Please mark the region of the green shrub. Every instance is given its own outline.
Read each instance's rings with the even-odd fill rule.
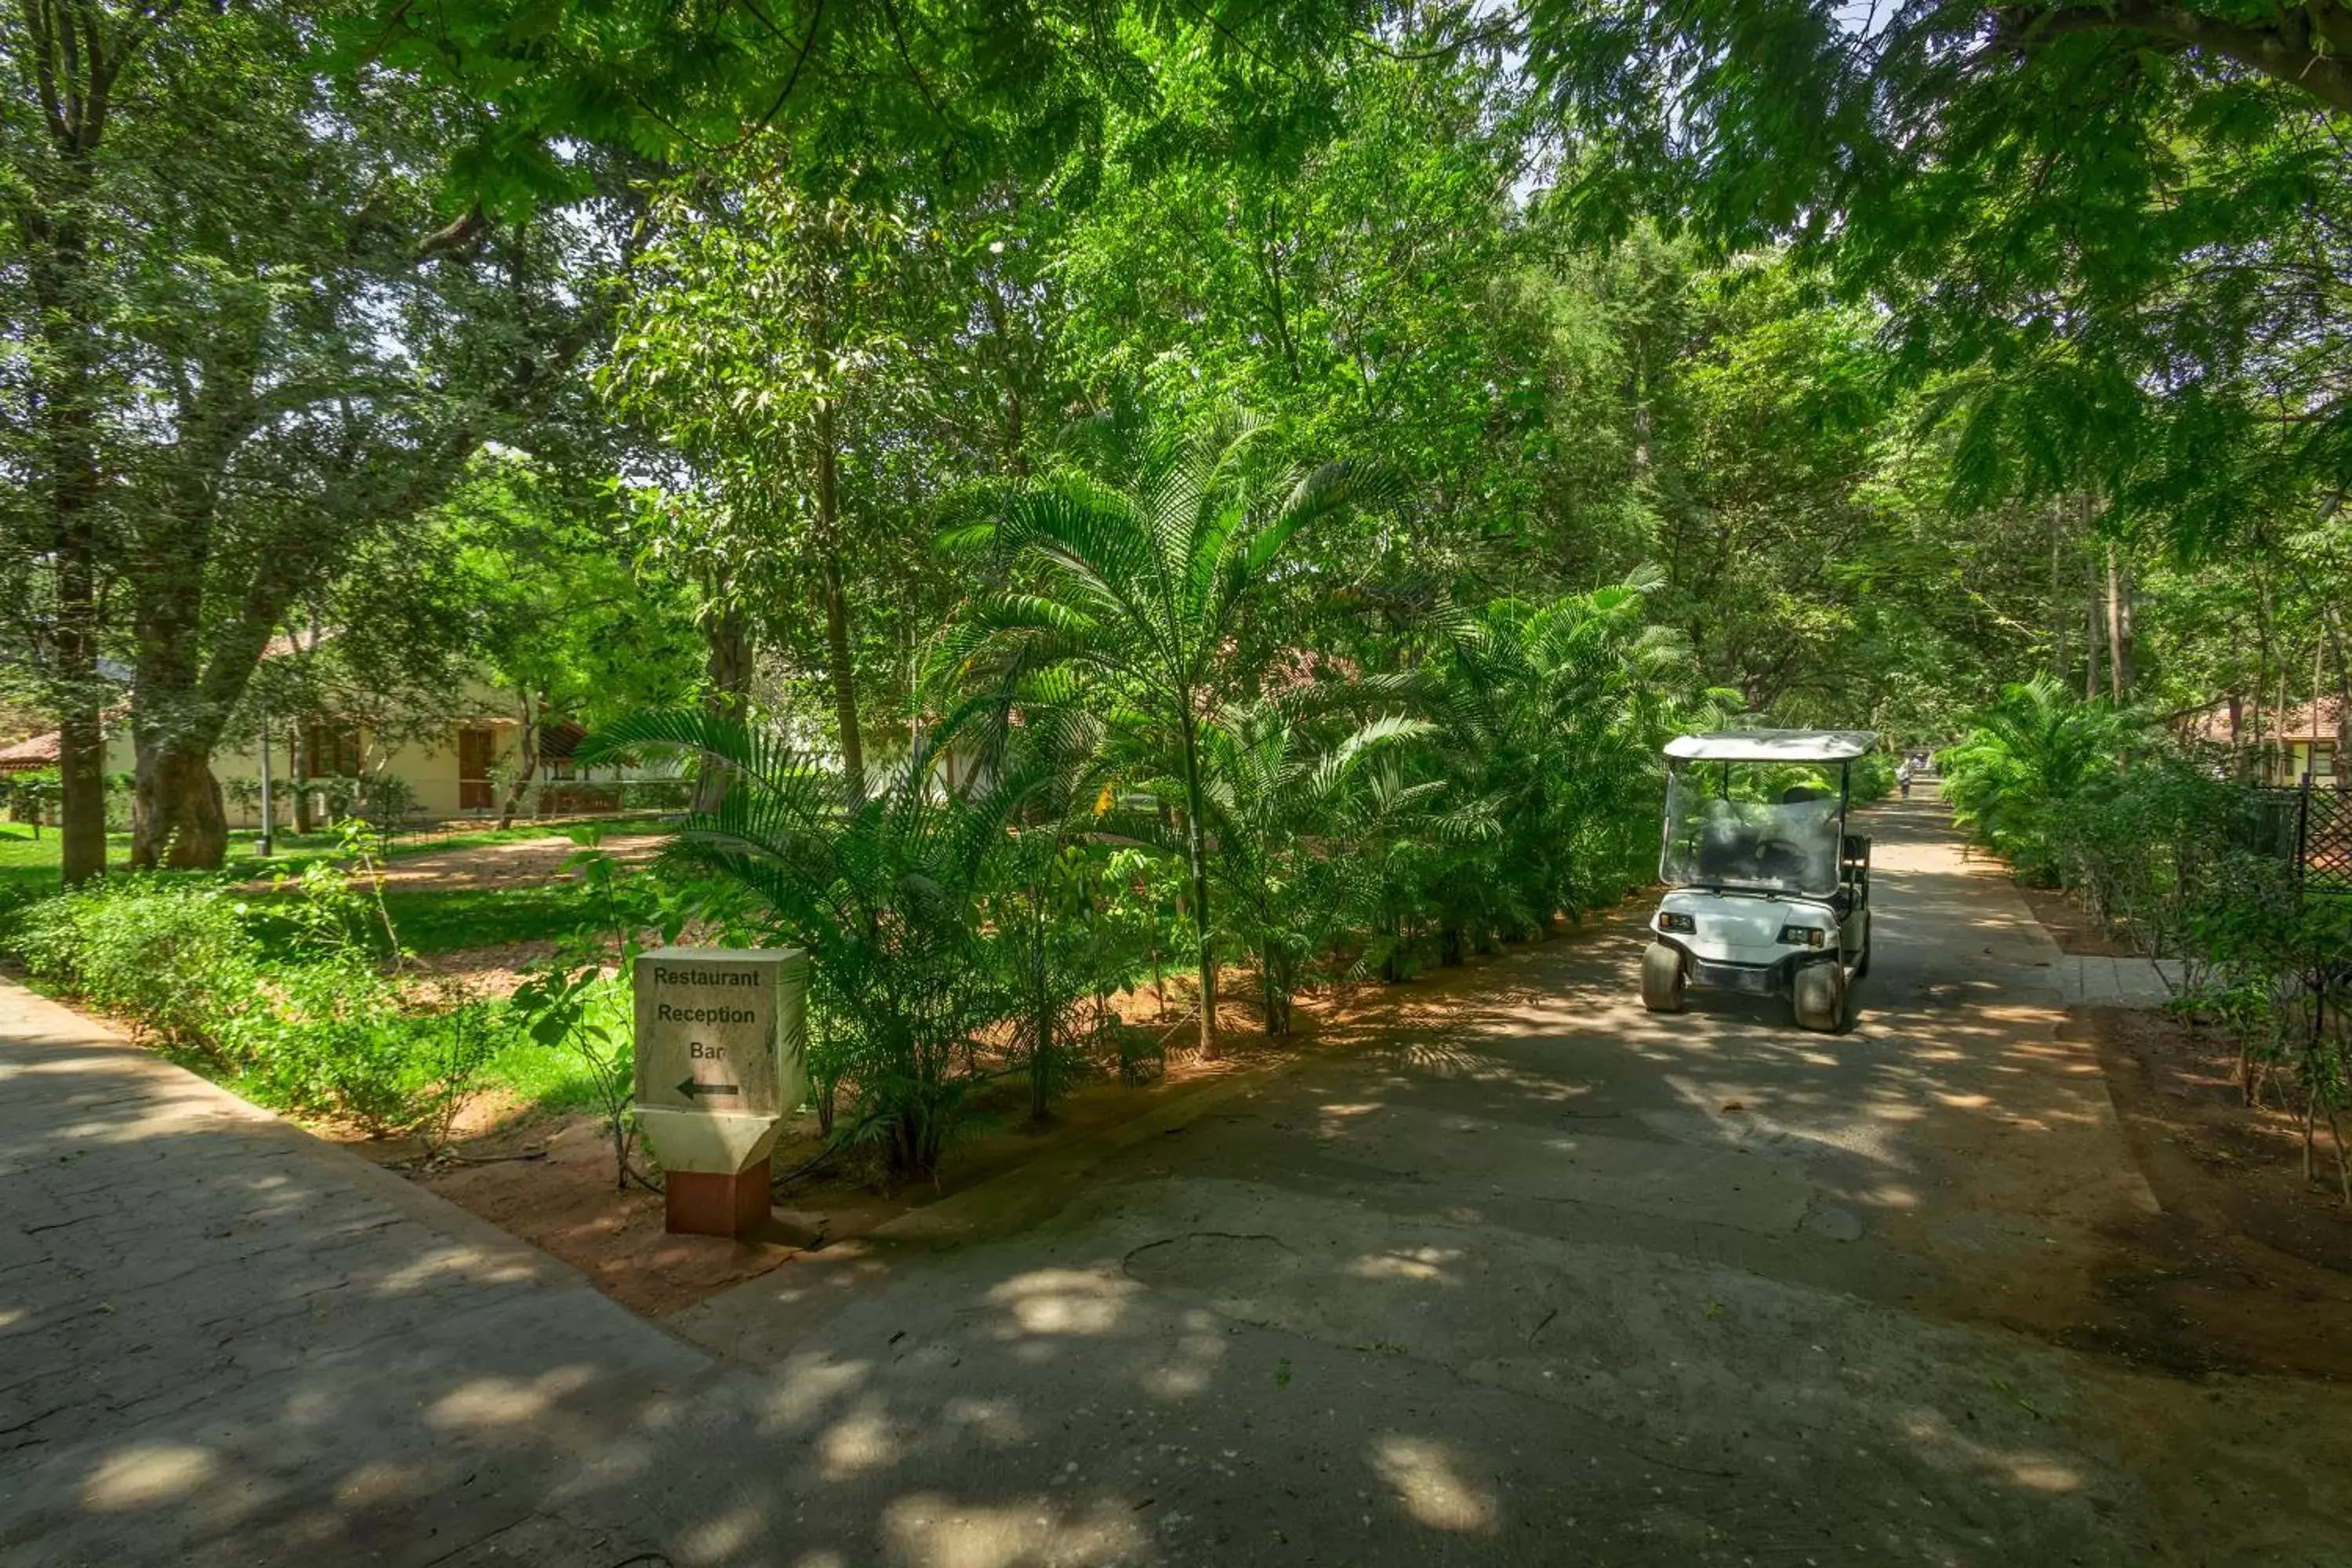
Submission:
[[[2039,885],[2056,885],[2061,876],[2052,840],[2060,810],[2097,796],[2113,786],[2118,775],[2116,756],[2137,737],[2135,721],[2101,701],[2084,701],[2047,675],[2004,688],[1999,701],[1977,715],[1975,727],[1963,743],[1939,754],[1944,796],[1953,806],[1955,823],[2008,859],[2020,875]]]
[[[680,779],[624,780],[618,786],[618,801],[624,810],[684,811],[690,805],[693,786],[689,781]]]
[[[1896,784],[1897,758],[1891,753],[1874,751],[1852,762],[1848,777],[1849,800],[1852,805],[1859,805],[1885,799],[1894,794]]]
[[[43,826],[54,822],[63,796],[58,771],[51,768],[19,773],[0,777],[0,797],[4,797],[10,820],[33,825],[37,839]]]
[[[436,1144],[511,1030],[492,1005],[444,991],[435,1005],[418,1005],[382,964],[392,933],[372,895],[341,870],[321,861],[307,871],[294,910],[299,957],[267,963],[243,902],[225,885],[184,878],[120,876],[25,906],[10,921],[5,942],[37,981],[109,1014],[169,1050],[193,1055],[258,1101],[284,1110],[346,1119],[374,1135],[422,1128]]]
[[[228,1065],[237,1060],[266,1007],[259,999],[259,947],[244,924],[244,905],[227,889],[216,885],[133,875],[112,877],[27,906],[16,919],[8,944],[37,982],[75,994],[175,1050],[197,1052]]]

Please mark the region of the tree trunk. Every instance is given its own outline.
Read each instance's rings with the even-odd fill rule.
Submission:
[[[745,615],[730,601],[721,599],[719,607],[706,616],[706,682],[701,700],[705,712],[715,718],[742,721],[747,718],[753,666],[753,651]],[[715,814],[721,806],[728,788],[729,772],[723,764],[703,761],[690,808],[698,815]]]
[[[2107,545],[2107,689],[2118,709],[2131,694],[2131,630],[2127,629],[2132,612],[2124,608],[2124,577],[2115,565],[2115,545]]]
[[[2335,746],[2333,781],[2338,790],[2352,784],[2352,776],[2347,776],[2347,767],[2352,767],[2352,664],[2347,664],[2341,616],[2333,604],[2323,604],[2323,616],[2336,665],[2337,707],[2335,716]]]
[[[1203,1059],[1216,1060],[1220,1054],[1216,1030],[1216,971],[1212,937],[1202,814],[1204,793],[1201,781],[1191,692],[1180,694],[1186,796],[1186,838],[1193,911],[1198,937],[1198,969],[1200,987],[1199,1047]]]
[[[839,556],[828,550],[822,563],[823,589],[825,614],[828,675],[835,699],[844,774],[845,803],[854,811],[864,800],[865,769],[849,633],[848,613]]]
[[[2050,668],[2053,679],[2065,683],[2072,674],[2066,632],[2071,614],[2064,603],[2063,552],[2064,531],[2064,502],[2053,499],[2050,512],[2050,592],[2051,645]]]
[[[69,690],[66,700],[72,705],[59,714],[60,847],[63,881],[70,888],[104,873],[106,859],[104,740],[96,703],[79,700]]]
[[[54,689],[59,736],[61,879],[69,887],[103,874],[106,861],[103,714],[110,696],[98,668],[102,605],[100,594],[98,340],[89,318],[88,237],[82,221],[83,202],[94,181],[93,157],[103,122],[105,90],[68,92],[78,121],[59,133],[58,185],[47,207],[28,203],[19,222],[28,241],[26,270],[46,353],[37,361],[33,410],[46,475],[57,593]],[[83,63],[92,72],[104,68],[95,47]]]
[[[865,771],[850,639],[849,616],[840,549],[835,409],[830,397],[818,403],[817,492],[821,582],[825,619],[828,674],[835,699],[844,773],[845,804],[854,811],[864,800]]]
[[[309,743],[309,725],[297,721],[292,726],[289,750],[292,785],[294,830],[299,836],[313,832],[316,827],[310,781],[313,764]]]
[[[218,868],[224,862],[228,836],[221,788],[210,769],[211,736],[200,734],[139,745],[131,863],[142,868],[194,869]]]
[[[498,828],[502,831],[510,827],[525,792],[531,786],[540,764],[540,751],[544,704],[535,701],[530,692],[519,693],[520,724],[515,771],[505,795]]]
[[[2095,566],[2087,571],[2086,628],[2086,664],[2084,690],[2084,701],[2094,700],[2098,694],[2100,680],[2100,658],[2104,616]]]
[[[1033,1003],[1034,1033],[1031,1069],[1031,1120],[1033,1124],[1042,1126],[1050,1120],[1050,1094],[1054,1064],[1055,1012],[1045,988],[1042,984]]]

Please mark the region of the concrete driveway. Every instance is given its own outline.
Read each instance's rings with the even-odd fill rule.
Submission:
[[[1311,1062],[1104,1160],[1086,1185],[1017,1175],[918,1216],[938,1237],[1076,1194],[1055,1217],[1004,1240],[908,1259],[811,1331],[823,1292],[793,1267],[692,1310],[676,1326],[771,1377],[761,1414],[777,1468],[738,1499],[740,1521],[795,1563],[2077,1563],[2347,1561],[2343,1406],[2329,1388],[2223,1378],[2186,1384],[2054,1347],[2045,1327],[2083,1319],[2105,1226],[2150,1206],[2088,1049],[2057,1042],[2053,945],[1997,873],[1966,864],[1937,806],[1876,812],[1881,942],[1855,1032],[1836,1039],[1796,1031],[1778,1004],[1701,996],[1689,1015],[1653,1019],[1633,999],[1641,933],[1631,924],[1513,953],[1465,987],[1476,1002],[1363,1053]]]
[[[1932,805],[1876,812],[1881,941],[1856,1031],[1840,1039],[1798,1033],[1773,1005],[1698,996],[1690,1015],[1654,1020],[1632,1001],[1640,933],[1630,923],[1512,952],[1482,971],[1397,994],[1409,1016],[1375,1044],[1186,1101],[1081,1158],[1038,1164],[913,1215],[884,1246],[815,1253],[658,1325],[626,1321],[473,1229],[444,1283],[454,1317],[383,1306],[410,1264],[373,1254],[348,1310],[386,1321],[376,1356],[346,1321],[326,1371],[299,1354],[240,1409],[236,1447],[207,1448],[200,1410],[169,1429],[96,1426],[0,1481],[0,1543],[39,1527],[35,1560],[910,1565],[1328,1563],[2340,1563],[2352,1455],[2339,1389],[2284,1379],[2167,1377],[2081,1349],[2107,1231],[2154,1204],[2126,1151],[2095,1059],[2055,1037],[2054,948],[1998,875],[1966,865]],[[267,1531],[240,1529],[218,1492],[247,1468],[274,1476]],[[423,1195],[349,1244],[429,1249]],[[317,1317],[268,1310],[273,1281],[252,1279],[251,1345]],[[299,1466],[267,1451],[268,1409],[304,1412]],[[163,1455],[163,1472],[122,1471],[125,1452]]]

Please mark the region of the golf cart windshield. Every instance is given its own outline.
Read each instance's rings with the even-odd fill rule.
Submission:
[[[1757,771],[1739,763],[1678,763],[1670,776],[1661,878],[1669,885],[1720,887],[1827,896],[1838,889],[1842,803],[1838,790],[1801,784],[1773,790],[1759,788]]]

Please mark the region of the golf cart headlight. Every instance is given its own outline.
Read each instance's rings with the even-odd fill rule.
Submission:
[[[1778,941],[1780,944],[1818,948],[1824,944],[1825,934],[1821,929],[1792,924],[1784,926],[1779,933]]]
[[[1688,934],[1696,934],[1696,919],[1690,914],[1673,911],[1662,911],[1658,918],[1658,928],[1663,931]]]

